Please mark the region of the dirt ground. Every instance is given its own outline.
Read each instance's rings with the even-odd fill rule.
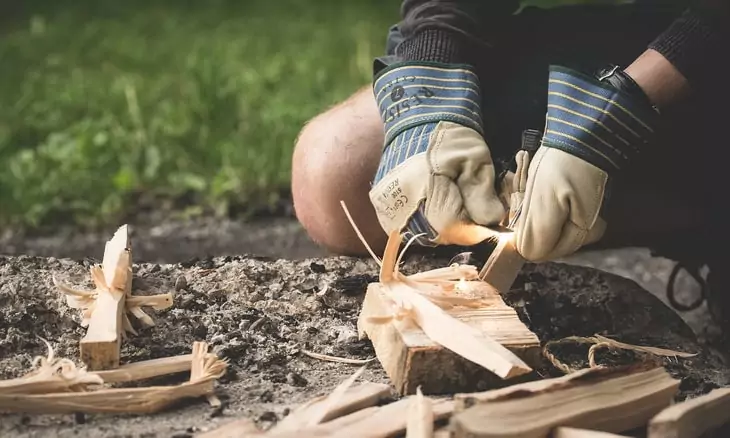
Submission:
[[[217,392],[224,403],[224,409],[213,409],[203,400],[191,400],[161,414],[150,416],[71,415],[35,416],[12,414],[0,416],[0,436],[188,437],[239,417],[253,418],[264,428],[286,415],[289,408],[327,391],[356,370],[356,366],[319,361],[302,355],[300,349],[354,358],[370,358],[374,353],[368,341],[357,340],[355,324],[364,288],[377,272],[375,263],[366,259],[328,256],[310,242],[296,222],[286,218],[251,224],[206,220],[157,226],[134,226],[132,234],[135,263],[134,294],[150,294],[175,291],[175,304],[169,309],[153,313],[157,326],[144,330],[123,345],[123,362],[189,353],[194,340],[208,340],[215,352],[231,360],[228,373],[218,383]],[[526,266],[506,299],[543,342],[571,335],[610,334],[625,342],[641,343],[700,353],[696,358],[666,361],[669,372],[683,380],[678,399],[706,392],[730,381],[724,355],[703,342],[706,332],[714,330],[703,308],[681,318],[661,302],[671,262],[654,258],[639,249],[580,254],[564,261],[571,264],[552,263]],[[0,378],[16,377],[28,370],[33,356],[44,354],[45,348],[39,337],[49,340],[59,356],[78,358],[78,340],[84,335],[77,312],[68,308],[52,285],[51,274],[78,288],[92,288],[87,268],[101,257],[104,242],[114,233],[112,229],[95,234],[76,235],[71,232],[48,237],[3,236],[0,242],[0,288]],[[405,270],[421,270],[444,265],[449,260],[411,256]],[[368,367],[363,379],[388,382],[377,361]],[[584,366],[584,355],[572,350],[557,353],[576,366]],[[158,385],[180,382],[185,375],[157,380]],[[690,283],[682,287],[684,293],[693,293]],[[327,285],[326,294],[318,294]]]

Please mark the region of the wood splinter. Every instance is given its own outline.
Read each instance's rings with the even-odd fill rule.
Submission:
[[[649,422],[648,433],[648,438],[698,438],[707,432],[712,431],[730,422],[730,388],[717,388],[706,394],[671,406],[659,413]]]
[[[53,277],[54,283],[66,297],[69,307],[82,310],[82,326],[88,327],[86,335],[80,342],[81,359],[90,370],[105,370],[117,368],[120,363],[120,350],[122,338],[126,336],[126,331],[136,335],[127,314],[131,313],[145,326],[153,326],[154,322],[141,308],[150,307],[160,311],[171,306],[173,299],[171,293],[148,296],[132,296],[132,254],[127,225],[122,225],[106,244],[102,264],[90,267],[91,276],[96,288],[92,291],[77,290],[61,283]]]
[[[499,233],[496,237],[497,241],[494,249],[481,270],[479,274],[479,279],[489,284],[500,294],[508,292],[525,263],[525,259],[520,255],[515,246],[513,232],[508,232],[504,233]]]

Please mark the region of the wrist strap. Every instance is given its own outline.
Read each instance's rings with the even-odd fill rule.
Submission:
[[[598,71],[596,75],[597,79],[601,82],[606,82],[618,90],[622,91],[638,100],[641,100],[645,105],[650,106],[656,111],[659,112],[658,108],[652,104],[652,103],[641,87],[622,69],[617,65],[611,64]]]

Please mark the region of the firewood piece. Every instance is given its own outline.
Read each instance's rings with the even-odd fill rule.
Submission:
[[[508,292],[525,263],[525,259],[520,255],[515,246],[513,232],[499,234],[497,243],[495,248],[487,260],[479,274],[479,278],[494,287],[500,294]]]
[[[427,336],[423,330],[409,319],[395,320],[384,323],[375,323],[368,319],[388,313],[387,301],[379,283],[371,283],[367,290],[357,324],[361,337],[367,336],[373,344],[377,357],[399,395],[414,394],[419,385],[425,394],[441,394],[472,390],[477,381],[484,381],[491,387],[503,385],[502,379],[483,367],[438,344]],[[484,282],[469,282],[472,287],[483,289],[485,299],[479,308],[454,307],[445,311],[450,316],[493,339],[531,366],[538,366],[541,360],[540,342],[536,335],[528,329],[518,316],[514,309],[505,304],[501,297]]]
[[[260,430],[252,419],[244,418],[231,421],[218,428],[196,435],[195,438],[239,438],[258,437],[263,436],[264,432]]]
[[[406,438],[432,438],[434,434],[434,422],[432,410],[432,401],[428,398],[424,397],[419,387],[416,396],[411,398],[408,415],[406,434]]]
[[[562,385],[554,386],[545,391],[529,391],[522,393],[513,390],[510,397],[473,406],[453,416],[451,422],[455,437],[485,438],[490,437],[509,437],[530,438],[548,437],[553,429],[560,426],[583,428],[614,433],[630,430],[646,424],[656,413],[670,405],[680,383],[679,379],[673,379],[662,367],[644,370],[640,367],[622,367],[615,369],[604,369],[569,381]]]
[[[401,435],[406,431],[409,407],[413,396],[409,396],[383,406],[364,409],[309,428],[296,431],[286,431],[266,434],[267,437],[276,438],[345,437],[352,438],[392,437]],[[445,399],[432,399],[432,409],[434,421],[447,419],[453,413],[453,401]]]
[[[173,298],[172,293],[166,293],[164,294],[142,296],[129,296],[126,301],[127,307],[131,308],[136,307],[151,307],[156,310],[163,310],[172,306],[173,302]]]
[[[455,408],[455,412],[461,412],[475,405],[490,402],[505,400],[521,396],[527,393],[532,394],[536,394],[544,392],[549,392],[572,384],[572,380],[590,379],[597,375],[603,375],[606,371],[602,368],[586,368],[567,375],[555,378],[536,380],[506,387],[482,392],[464,393],[458,393],[454,395]]]
[[[102,378],[105,383],[117,383],[137,381],[164,375],[190,371],[192,363],[192,354],[186,354],[177,356],[154,359],[126,364],[114,369],[95,371],[94,374]],[[207,356],[212,357],[212,353]]]
[[[214,390],[214,382],[224,374],[227,367],[227,361],[206,352],[208,343],[202,342],[193,343],[192,365],[189,381],[173,386],[163,386],[105,389],[85,391],[78,389],[74,392],[33,394],[17,394],[0,392],[0,412],[34,413],[41,414],[97,413],[129,413],[146,414],[158,412],[168,407],[181,399],[212,395]],[[99,377],[84,371],[72,370],[76,372],[86,373],[97,379]]]
[[[553,433],[552,438],[628,438],[628,437],[621,435],[605,432],[586,429],[582,429],[567,427],[558,427]]]
[[[130,244],[126,225],[122,225],[106,244],[102,266],[103,277],[106,287],[98,290],[95,305],[89,321],[89,325],[85,336],[80,343],[81,360],[86,364],[89,370],[101,370],[119,367],[121,339],[123,324],[122,316],[125,310],[125,299],[131,289],[132,274],[131,276],[132,264]]]
[[[433,438],[451,438],[451,430],[448,426],[444,426],[435,430],[434,433]]]
[[[390,392],[390,385],[368,382],[347,388],[339,399],[332,405],[327,410],[318,422],[326,422],[375,405],[381,400],[387,397]],[[328,400],[328,396],[325,395],[315,398],[305,403],[294,410],[271,430],[278,432],[297,430],[306,428],[308,422],[313,414],[318,414]]]
[[[694,438],[702,436],[704,433],[715,429],[730,421],[730,388],[717,388],[707,394],[670,406],[651,419],[648,429],[648,438]]]

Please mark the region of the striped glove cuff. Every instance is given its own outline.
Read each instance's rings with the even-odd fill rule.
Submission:
[[[637,99],[607,83],[564,67],[550,66],[547,116],[543,145],[560,149],[579,157],[609,173],[622,169],[635,160],[646,144],[652,140],[659,116],[655,109],[643,99]]]
[[[462,65],[417,62],[405,62],[395,64],[384,70],[374,79],[373,90],[380,113],[385,125],[385,146],[389,145],[398,135],[420,125],[442,121],[449,121],[469,127],[483,135],[480,105],[481,98],[478,77],[470,66]]]

